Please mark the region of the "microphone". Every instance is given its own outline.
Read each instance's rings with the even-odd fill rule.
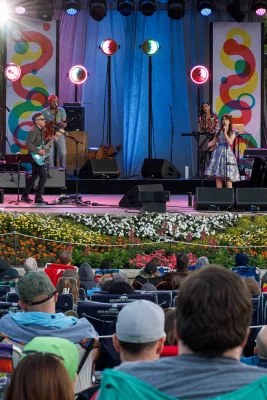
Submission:
[[[11,176],[11,182],[15,182],[14,175],[13,176],[13,171],[10,172]]]
[[[59,104],[55,103],[56,108],[59,106],[57,105]]]
[[[169,108],[172,109],[172,105],[170,104],[169,103]]]

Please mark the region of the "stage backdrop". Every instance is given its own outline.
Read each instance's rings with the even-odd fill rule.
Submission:
[[[243,146],[248,147],[261,147],[261,121],[262,99],[263,88],[262,87],[262,46],[261,23],[254,22],[242,23],[223,23],[213,23],[213,33],[212,37],[213,47],[212,76],[213,91],[212,95],[213,101],[213,108],[218,114],[220,118],[227,113],[233,116],[232,122],[235,124],[244,124],[244,131],[252,135]]]
[[[24,145],[29,130],[32,125],[32,114],[41,110],[48,105],[47,98],[51,93],[55,93],[56,73],[56,21],[45,23],[33,20],[27,20],[27,23],[14,23],[8,26],[7,37],[7,63],[12,62],[21,67],[21,77],[9,86],[7,80],[6,95],[6,104],[10,111],[7,115],[6,128],[6,133],[11,146],[6,145],[6,154],[19,152],[28,153]]]

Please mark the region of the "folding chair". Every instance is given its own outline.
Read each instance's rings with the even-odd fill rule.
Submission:
[[[260,269],[254,266],[239,266],[231,268],[231,270],[237,273],[242,277],[245,278],[249,278],[247,277],[254,278],[260,285],[260,275],[261,277]]]
[[[13,292],[7,292],[6,297],[6,301],[9,302],[14,303],[18,303],[19,299],[19,295],[17,293]]]
[[[74,310],[74,304],[73,295],[69,293],[67,294],[60,294],[58,295],[58,299],[56,303],[56,313],[62,312],[63,313],[64,313],[69,310]]]
[[[161,290],[163,291],[141,291],[138,293],[143,294],[156,294],[158,299],[158,305],[162,307],[163,308],[170,308],[172,305],[172,295],[171,291],[165,291]]]
[[[10,344],[8,344],[0,343],[0,400],[4,399],[5,397],[5,393],[10,382],[12,373],[13,373],[14,369],[18,363],[21,356],[21,351],[17,346]]]
[[[172,271],[172,269],[168,267],[164,266],[158,266],[157,268],[158,272],[162,275],[160,276],[163,276],[167,273]]]
[[[79,288],[79,301],[85,301],[87,297],[86,296],[85,290],[83,288]]]
[[[61,264],[47,263],[45,266],[44,272],[48,275],[54,286],[58,285],[57,284],[58,279],[62,276],[63,272],[68,269],[72,269],[76,271],[78,271],[78,268],[75,266],[69,266]]]
[[[255,340],[257,336],[260,329],[261,328],[251,328],[250,331],[245,348],[244,349],[244,355],[245,357],[249,357],[253,355],[254,354]],[[259,318],[260,306],[260,295],[252,295],[251,299],[252,303],[252,309],[253,307],[251,322],[251,326],[255,326],[259,325],[260,317]]]
[[[9,291],[10,292],[11,289],[9,285],[4,285],[0,286],[0,302],[5,301],[6,301],[6,295]]]
[[[96,293],[91,296],[91,301],[97,302],[108,303],[117,303],[115,304],[123,303],[127,303],[132,302],[138,300],[147,300],[152,302],[158,304],[158,298],[156,293],[154,291],[153,293],[149,292],[150,293],[130,294],[100,294]]]
[[[79,393],[84,390],[92,386],[96,360],[99,354],[100,349],[100,345],[98,339],[85,339],[78,342],[76,345],[79,355],[79,364],[77,372],[77,376],[75,382],[75,393]]]

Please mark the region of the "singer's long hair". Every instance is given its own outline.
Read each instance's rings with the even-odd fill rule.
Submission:
[[[222,122],[223,118],[224,118],[230,121],[230,122],[227,133],[228,137],[230,138],[233,132],[232,127],[232,115],[228,114],[224,114],[221,119],[221,127],[218,133],[218,134],[222,132],[223,128],[223,126]]]
[[[205,101],[201,104],[200,111],[200,115],[202,118],[205,114],[205,112],[203,110],[203,105],[206,104],[210,107],[210,112],[211,116],[214,116],[214,113],[211,106],[210,102],[206,101]]]

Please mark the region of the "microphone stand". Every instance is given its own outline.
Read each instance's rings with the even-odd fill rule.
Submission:
[[[71,136],[68,135],[67,137],[74,141],[76,146],[76,155],[75,170],[76,174],[75,191],[75,203],[77,204],[81,204],[81,200],[79,199],[78,192],[78,146],[79,144],[83,144],[83,142],[77,140],[75,137]]]
[[[172,112],[172,105],[169,105],[170,111],[171,128],[171,149],[170,160],[172,164],[173,156],[173,147],[174,131],[173,117]]]
[[[21,153],[17,153],[16,159],[17,161],[17,200],[9,201],[8,205],[9,204],[14,203],[16,205],[18,205],[20,202],[20,164],[21,166],[20,157]],[[11,182],[13,177],[13,172],[11,172]]]

